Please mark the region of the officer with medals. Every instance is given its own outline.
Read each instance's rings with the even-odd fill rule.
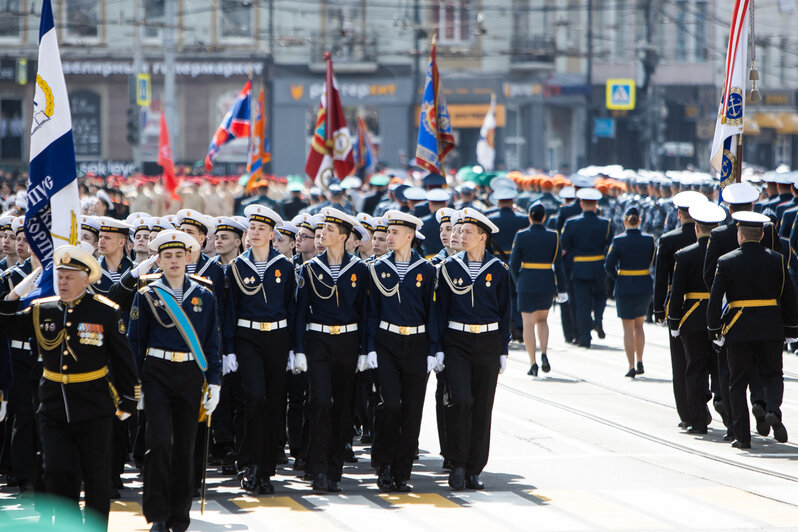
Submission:
[[[788,438],[780,410],[784,392],[782,351],[785,338],[790,342],[798,339],[798,302],[782,256],[762,245],[763,227],[769,220],[768,216],[748,211],[738,211],[732,215],[738,226],[739,248],[720,257],[710,292],[707,313],[708,329],[716,344],[725,345],[729,365],[731,409],[735,439],[732,443],[733,448],[751,449],[749,417],[746,401],[746,389],[752,374],[757,374],[763,386],[765,420],[778,442],[786,442]]]
[[[207,278],[213,284],[213,292],[217,299],[218,305],[221,310],[225,291],[225,277],[224,270],[221,265],[202,252],[206,243],[207,235],[214,230],[214,220],[194,210],[188,209],[183,209],[177,212],[177,223],[178,229],[192,236],[198,242],[200,253],[196,260],[188,263],[186,269],[187,273]]]
[[[309,423],[309,453],[307,459],[307,472],[313,476],[313,490],[339,493],[345,444],[352,429],[352,405],[355,373],[359,355],[365,354],[368,294],[368,271],[365,263],[344,251],[344,244],[357,221],[335,208],[324,208],[321,213],[323,217],[322,243],[326,249],[322,254],[305,263],[299,272],[294,341],[296,355],[292,365],[296,371],[308,371],[310,386]]]
[[[158,261],[163,273],[161,277],[138,291],[133,302],[128,336],[142,377],[142,401],[147,420],[146,433],[146,451],[143,468],[143,512],[153,531],[184,531],[188,528],[193,486],[194,447],[200,413],[210,416],[218,403],[221,378],[221,366],[216,301],[212,292],[186,275],[186,266],[200,250],[196,240],[184,232],[173,230],[160,231],[149,246],[158,252]]]
[[[295,279],[292,262],[271,245],[274,229],[284,221],[271,208],[251,203],[244,211],[249,220],[248,236],[251,248],[233,260],[227,269],[227,291],[223,330],[224,346],[223,369],[225,373],[239,370],[244,393],[245,415],[245,429],[239,452],[239,469],[247,468],[240,485],[247,491],[269,494],[275,491],[270,479],[275,473],[275,451],[279,445],[277,439],[286,420],[281,419],[282,405],[286,382],[286,368],[292,343],[290,326],[293,322],[293,301],[295,289]]]
[[[371,281],[368,327],[368,355],[359,359],[359,370],[376,368],[379,385],[380,399],[376,413],[374,442],[372,448],[372,461],[377,467],[378,477],[377,484],[381,491],[409,492],[413,489],[408,483],[418,443],[428,373],[440,365],[434,355],[440,351],[434,299],[436,268],[410,248],[416,232],[423,223],[415,216],[391,209],[384,215],[387,220],[389,254],[369,265]]]
[[[471,206],[461,210],[461,242],[463,251],[446,260],[440,267],[437,297],[445,358],[449,399],[446,411],[446,428],[447,432],[446,453],[452,464],[448,483],[454,490],[485,488],[479,477],[488,460],[492,410],[498,374],[504,371],[510,338],[510,279],[506,264],[487,251],[491,236],[499,230],[489,219]],[[438,355],[438,364],[444,363]]]
[[[603,329],[603,315],[606,304],[606,274],[603,268],[607,250],[613,238],[613,233],[611,221],[599,216],[597,212],[598,207],[597,202],[602,196],[600,192],[593,188],[582,188],[577,191],[581,213],[565,222],[562,233],[562,247],[568,260],[573,262],[570,280],[574,296],[574,310],[576,321],[577,340],[580,347],[590,348],[591,342],[591,330],[595,330],[602,340],[605,336]]]
[[[655,277],[653,307],[654,317],[658,323],[664,323],[667,317],[667,303],[671,288],[676,252],[696,242],[697,238],[694,227],[694,221],[689,214],[689,208],[695,204],[702,204],[707,201],[706,197],[695,191],[686,191],[676,194],[673,198],[674,205],[678,210],[678,215],[681,225],[677,228],[663,235],[659,240],[655,262]],[[682,341],[678,337],[669,336],[669,343],[671,359],[674,396],[677,411],[680,421],[679,426],[687,429],[689,416],[687,401],[685,380],[686,370],[686,358]]]
[[[540,339],[541,365],[544,372],[550,372],[550,366],[547,355],[549,332],[547,318],[555,296],[560,303],[568,300],[566,279],[562,264],[559,234],[555,231],[545,228],[546,213],[545,208],[540,202],[534,202],[529,209],[530,227],[516,234],[513,244],[509,267],[517,289],[517,307],[522,316],[524,344],[528,353],[531,364],[528,375],[538,376],[538,365],[536,361],[536,340]]]
[[[709,295],[703,280],[704,261],[711,231],[726,218],[726,210],[709,201],[697,203],[689,208],[689,216],[694,219],[697,242],[685,247],[676,253],[671,292],[668,305],[668,319],[671,336],[679,337],[683,345],[686,359],[685,388],[690,427],[687,432],[693,434],[707,434],[707,426],[711,417],[707,409],[708,389],[708,377],[712,375],[713,384],[717,385],[717,362],[711,340],[707,337],[707,303]],[[716,403],[716,409],[726,414],[726,409]]]
[[[7,297],[10,301],[0,304],[0,333],[13,338],[35,337],[43,365],[43,377],[39,386],[39,405],[37,416],[42,446],[46,492],[74,502],[73,510],[78,513],[82,480],[86,506],[97,513],[106,526],[110,508],[111,422],[115,413],[123,420],[134,412],[139,394],[138,375],[125,334],[126,330],[117,305],[101,295],[92,295],[88,289],[101,275],[100,266],[91,254],[81,247],[65,245],[54,250],[53,259],[59,296],[37,299],[23,311],[15,313],[19,297],[23,297],[33,288],[38,272],[34,272],[23,281],[19,290]],[[60,516],[56,511],[56,526]]]

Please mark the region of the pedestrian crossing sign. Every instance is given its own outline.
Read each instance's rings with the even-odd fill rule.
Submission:
[[[606,80],[606,108],[612,110],[631,110],[635,108],[636,94],[634,79],[624,79],[612,78]]]

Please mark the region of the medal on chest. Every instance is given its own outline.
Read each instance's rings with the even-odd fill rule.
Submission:
[[[101,324],[85,323],[80,323],[78,326],[78,331],[79,343],[84,345],[103,346],[103,327]]]

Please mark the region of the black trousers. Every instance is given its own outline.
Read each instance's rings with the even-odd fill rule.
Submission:
[[[112,421],[112,439],[110,481],[120,477],[124,470],[124,466],[128,459],[131,447],[129,434],[131,418],[121,421],[115,416]]]
[[[244,399],[241,381],[241,373],[237,371],[223,376],[220,400],[219,404],[213,414],[211,426],[215,452],[221,456],[230,450],[237,452],[243,437],[244,427]]]
[[[309,331],[306,335],[306,345],[310,396],[309,413],[309,433],[308,472],[312,474],[327,473],[329,481],[340,481],[342,473],[344,448],[352,429],[354,382],[359,346],[359,332],[352,332],[338,335],[331,335],[319,332]]]
[[[591,331],[594,327],[603,323],[603,316],[606,305],[606,293],[605,278],[597,280],[572,280],[574,296],[574,310],[578,345],[591,345]]]
[[[446,450],[446,405],[449,401],[449,397],[448,388],[446,382],[446,369],[436,373],[436,389],[435,393],[436,413],[436,420],[440,449],[440,453],[444,460],[449,459]]]
[[[730,374],[730,394],[735,437],[741,441],[750,441],[750,426],[749,413],[746,401],[746,391],[752,376],[756,374],[763,386],[763,395],[766,411],[775,413],[781,419],[781,413],[780,408],[784,393],[782,348],[784,342],[780,340],[731,343],[726,345]]]
[[[468,474],[480,474],[487,463],[489,452],[491,421],[492,410],[500,365],[499,359],[503,349],[503,341],[498,332],[477,334],[455,331],[448,329],[443,338],[449,396],[450,400],[446,407],[447,455],[455,467],[465,467]]]
[[[189,516],[193,490],[193,464],[203,381],[203,376],[195,362],[174,363],[148,356],[145,360],[141,373],[144,408],[147,420],[146,431],[146,450],[143,466],[143,512],[148,522],[165,521],[170,529],[186,530],[190,521]]]
[[[376,333],[376,350],[378,358],[377,374],[380,385],[380,402],[377,407],[372,457],[375,465],[391,465],[395,481],[405,481],[409,479],[418,444],[427,381],[426,360],[429,349],[429,342],[426,334],[403,336],[381,330]]]
[[[682,332],[680,336],[684,349],[686,362],[685,381],[685,392],[688,414],[687,422],[694,428],[706,428],[706,403],[711,395],[708,388],[709,377],[712,367],[715,363],[715,353],[711,342],[705,330],[695,332]]]
[[[273,331],[239,330],[236,339],[237,352],[245,405],[245,424],[244,435],[239,452],[240,461],[257,466],[262,474],[270,477],[275,474],[276,464],[276,452],[281,431],[285,424],[282,407],[286,391],[286,367],[290,345],[288,329],[281,329]]]
[[[82,478],[85,494],[86,507],[96,512],[96,516],[106,527],[110,508],[110,482],[111,416],[86,421],[69,423],[48,417],[46,413],[39,413],[38,418],[42,445],[45,486],[48,493],[63,498],[74,503],[68,507],[75,512],[66,517],[69,521],[80,512],[78,504],[80,497]],[[58,528],[58,512],[55,513],[56,529]]]
[[[286,416],[287,438],[291,457],[305,459],[303,452],[306,446],[307,432],[303,433],[303,428],[305,415],[306,405],[308,398],[308,378],[307,373],[302,373],[295,375],[289,372],[287,375],[287,405]]]
[[[38,435],[35,421],[34,394],[38,380],[34,375],[31,355],[27,352],[25,361],[16,356],[12,357],[13,380],[8,400],[8,416],[11,435],[10,442],[10,451],[11,473],[18,479],[22,481],[34,481],[34,464],[38,446]]]
[[[677,411],[680,421],[688,423],[691,419],[688,406],[686,381],[687,361],[684,345],[682,341],[679,337],[675,338],[669,334],[669,340],[672,371],[672,382],[675,402]]]

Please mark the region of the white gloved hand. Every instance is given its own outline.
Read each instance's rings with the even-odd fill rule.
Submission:
[[[562,293],[558,293],[556,300],[559,303],[563,303],[568,302],[569,298],[567,292],[560,292]]]
[[[785,340],[785,344],[789,344],[798,342],[798,338],[786,338]]]
[[[203,400],[203,406],[208,416],[210,416],[218,405],[220,398],[220,392],[221,386],[214,384],[210,384]]]
[[[357,372],[362,372],[368,369],[367,356],[365,355],[360,355],[358,356],[357,365]]]
[[[717,339],[713,340],[713,344],[717,345],[718,347],[722,347],[725,343],[725,336],[723,336],[719,339]]]
[[[368,369],[376,369],[378,366],[377,353],[374,351],[372,351],[368,353],[367,358],[367,363]]]
[[[445,367],[444,362],[444,353],[442,352],[437,352],[435,355],[436,363],[435,372],[438,373],[442,371]]]
[[[680,336],[680,332],[679,329],[672,329],[674,330],[670,330],[670,335],[675,338]]]
[[[132,277],[137,279],[146,274],[151,270],[152,266],[157,260],[158,256],[154,255],[138,264],[136,267],[131,270]]]
[[[435,357],[433,356],[427,356],[427,373],[431,373],[437,366],[437,362]]]
[[[228,369],[230,373],[232,373],[238,371],[239,366],[237,361],[237,357],[236,354],[229,354],[228,357]]]
[[[141,392],[140,397],[137,403],[136,409],[140,411],[144,411],[144,394],[145,393]]]
[[[117,410],[115,414],[120,421],[124,421],[130,417],[131,413],[120,410]]]
[[[499,374],[501,374],[505,371],[506,367],[507,359],[507,355],[501,355],[500,358],[500,367]]]
[[[36,280],[41,272],[42,270],[41,266],[35,269],[14,287],[12,293],[16,295],[20,298],[23,298],[31,292],[35,287]]]
[[[304,353],[296,353],[295,356],[294,373],[297,374],[302,372],[306,372],[308,370],[308,366],[306,357]]]
[[[289,352],[286,368],[286,371],[289,371],[293,373],[291,374],[296,374],[295,369],[295,355],[292,349]]]
[[[7,409],[8,401],[4,400],[3,399],[0,403],[0,422],[4,421],[6,417],[7,413]]]

